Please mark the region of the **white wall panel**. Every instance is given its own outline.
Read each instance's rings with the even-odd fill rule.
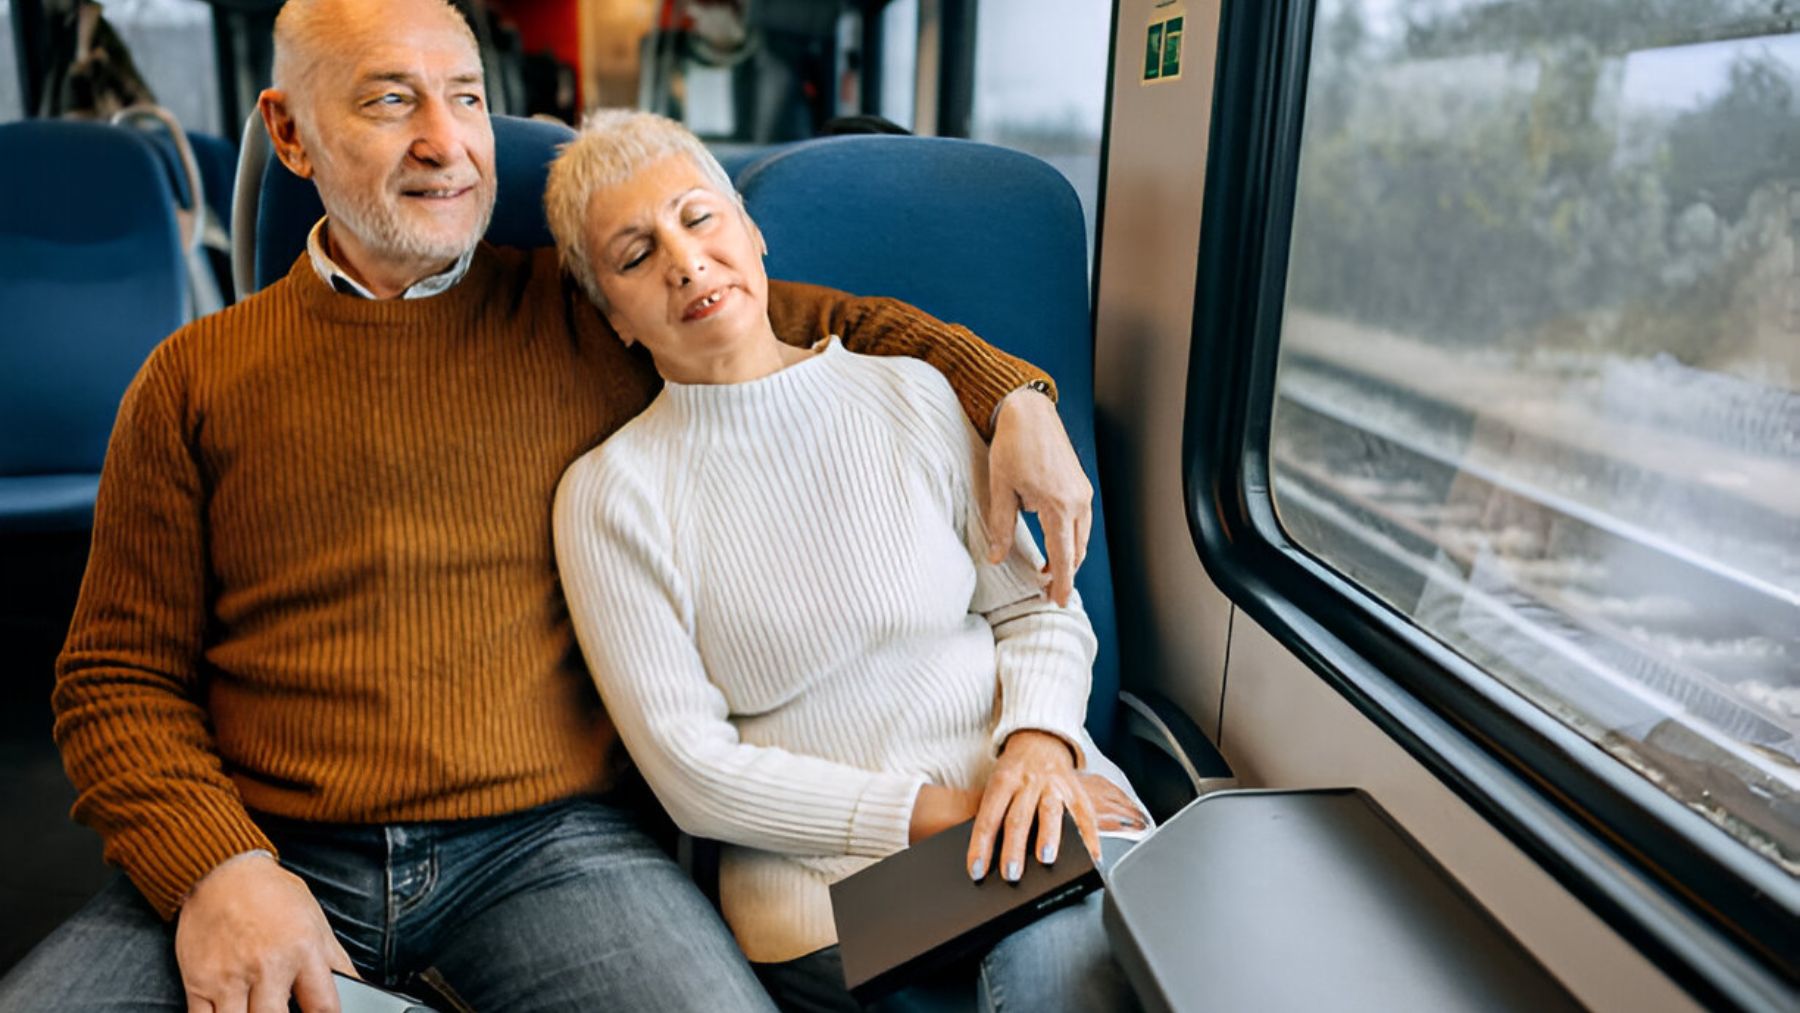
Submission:
[[[1153,0],[1126,0],[1121,4],[1100,249],[1097,319],[1096,396],[1108,491],[1109,543],[1119,578],[1120,627],[1128,684],[1142,680],[1174,699],[1216,736],[1230,606],[1207,577],[1192,549],[1183,498],[1180,455],[1195,274],[1218,11],[1215,0],[1157,7]],[[1184,75],[1179,81],[1140,84],[1146,28],[1178,6],[1184,7],[1188,26]]]

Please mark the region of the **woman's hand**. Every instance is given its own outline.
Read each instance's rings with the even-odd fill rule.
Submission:
[[[927,784],[921,787],[916,797],[909,827],[909,844],[915,844],[942,831],[966,822],[975,816],[981,797],[981,792]]]
[[[1133,831],[1147,829],[1148,819],[1127,793],[1111,780],[1094,773],[1081,773],[1080,780],[1095,810],[1100,831]]]
[[[971,879],[980,880],[987,874],[997,832],[1003,831],[998,865],[1005,880],[1016,881],[1022,876],[1032,824],[1038,824],[1038,861],[1051,865],[1059,851],[1063,811],[1070,812],[1091,855],[1099,860],[1098,818],[1070,746],[1062,739],[1043,731],[1023,730],[1009,735],[980,801],[966,859]]]

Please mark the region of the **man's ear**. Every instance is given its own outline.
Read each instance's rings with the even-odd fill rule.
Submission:
[[[303,144],[287,93],[271,88],[261,91],[258,100],[258,108],[276,155],[289,170],[304,180],[313,177],[313,167]]]

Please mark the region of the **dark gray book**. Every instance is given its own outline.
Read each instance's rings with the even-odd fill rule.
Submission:
[[[985,949],[1025,924],[1100,887],[1101,879],[1072,820],[1065,814],[1059,855],[1050,867],[1030,858],[1018,884],[1004,881],[995,869],[979,883],[970,881],[964,866],[973,820],[944,831],[832,885],[831,899],[847,987],[858,1001],[866,1003]],[[1028,855],[1037,852],[1035,828]]]

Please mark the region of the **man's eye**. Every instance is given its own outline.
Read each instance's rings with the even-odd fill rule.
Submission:
[[[478,95],[469,94],[457,97],[459,101],[466,106],[472,108],[479,108],[482,104],[482,98]]]

